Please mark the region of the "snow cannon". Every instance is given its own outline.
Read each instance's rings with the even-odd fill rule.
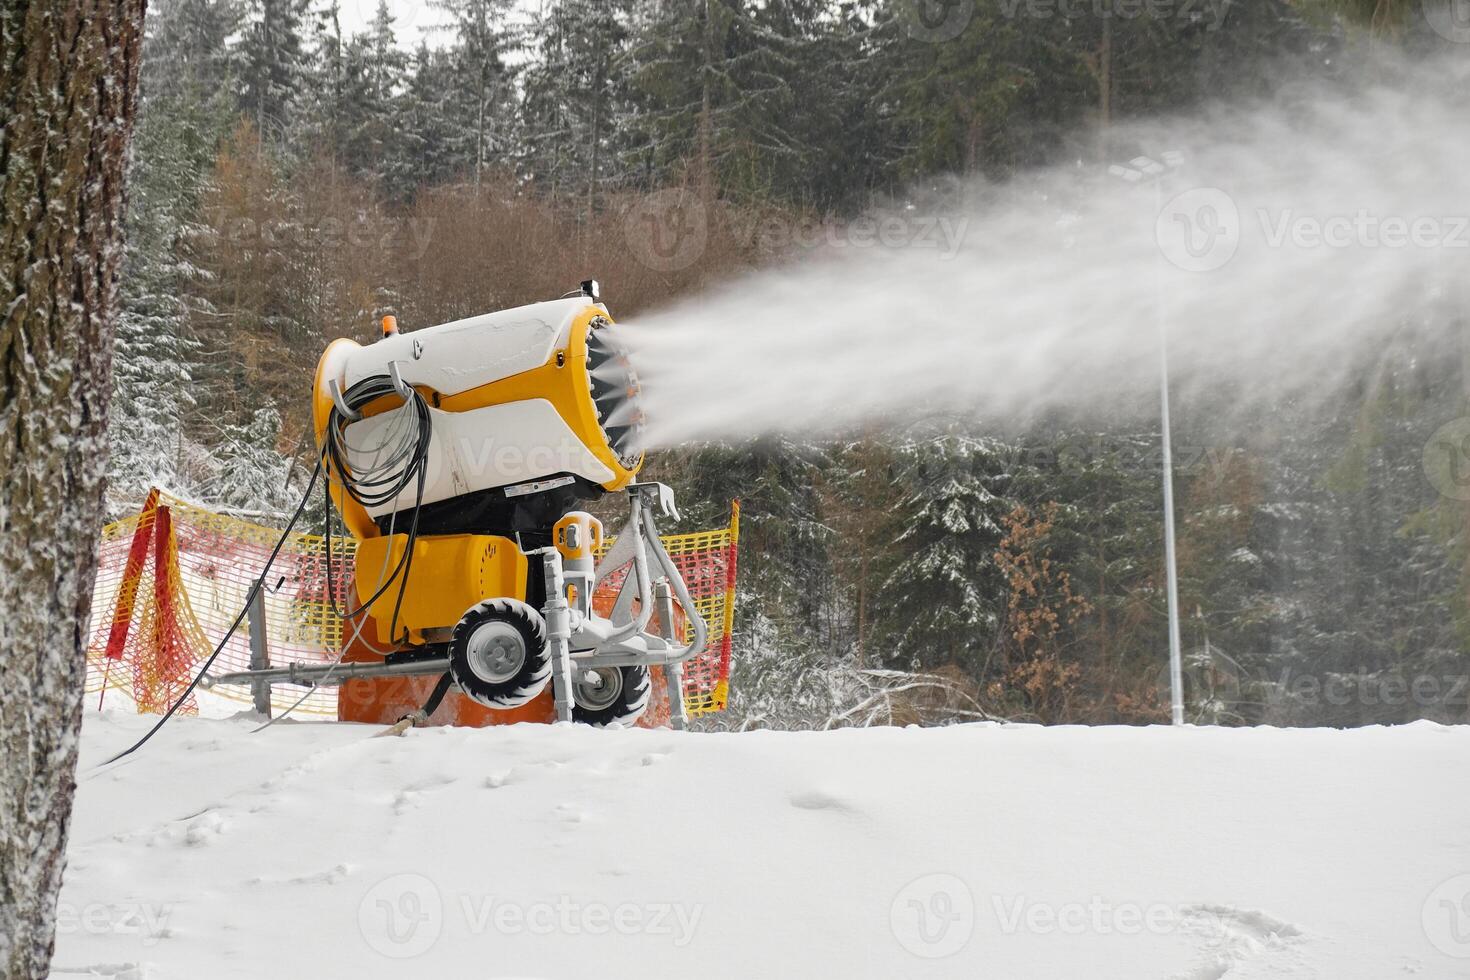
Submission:
[[[348,610],[349,654],[325,682],[346,684],[338,715],[349,720],[390,721],[371,682],[406,677],[441,677],[416,721],[433,713],[451,684],[477,707],[515,721],[550,686],[553,718],[601,725],[633,723],[649,703],[652,667],[662,668],[675,725],[683,724],[682,663],[704,647],[707,631],[679,571],[660,541],[656,520],[679,517],[669,487],[636,479],[643,463],[638,378],[591,280],[573,296],[408,331],[386,317],[381,338],[367,346],[339,338],[324,351],[315,376],[314,423],[330,500],[356,541],[353,609]],[[615,493],[626,496],[628,518],[604,555],[602,523],[580,508]],[[312,682],[312,668],[297,667],[291,681]],[[592,602],[600,584],[613,598]]]

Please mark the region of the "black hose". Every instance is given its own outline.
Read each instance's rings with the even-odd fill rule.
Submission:
[[[425,721],[439,708],[452,683],[452,675],[447,670],[440,678],[421,709]]]

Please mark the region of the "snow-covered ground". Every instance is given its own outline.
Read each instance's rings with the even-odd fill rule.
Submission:
[[[319,978],[927,978],[1205,980],[1284,977],[1326,980],[1470,977],[1470,729],[1425,725],[1352,731],[996,727],[722,735],[531,726],[481,730],[434,729],[374,740],[367,726],[288,722],[251,736],[249,719],[177,719],[129,762],[87,771],[142,733],[152,718],[89,713],[54,975],[201,980]]]

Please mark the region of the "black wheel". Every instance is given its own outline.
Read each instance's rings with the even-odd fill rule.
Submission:
[[[640,717],[648,705],[651,685],[648,668],[640,666],[583,668],[573,666],[573,721],[601,727],[616,724],[631,725]]]
[[[449,647],[450,672],[461,690],[474,701],[494,709],[514,708],[528,703],[544,690],[552,675],[542,615],[529,605],[511,598],[496,598],[481,602],[466,612],[454,629]]]

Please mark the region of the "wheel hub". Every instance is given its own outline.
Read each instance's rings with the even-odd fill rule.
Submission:
[[[475,676],[486,683],[497,684],[506,682],[515,677],[525,664],[527,656],[526,645],[519,631],[509,623],[501,621],[491,621],[483,624],[474,630],[466,645],[466,662]]]
[[[614,704],[622,693],[623,682],[621,669],[613,667],[598,667],[578,671],[574,684],[574,698],[578,705],[587,710],[592,711],[602,710]]]

